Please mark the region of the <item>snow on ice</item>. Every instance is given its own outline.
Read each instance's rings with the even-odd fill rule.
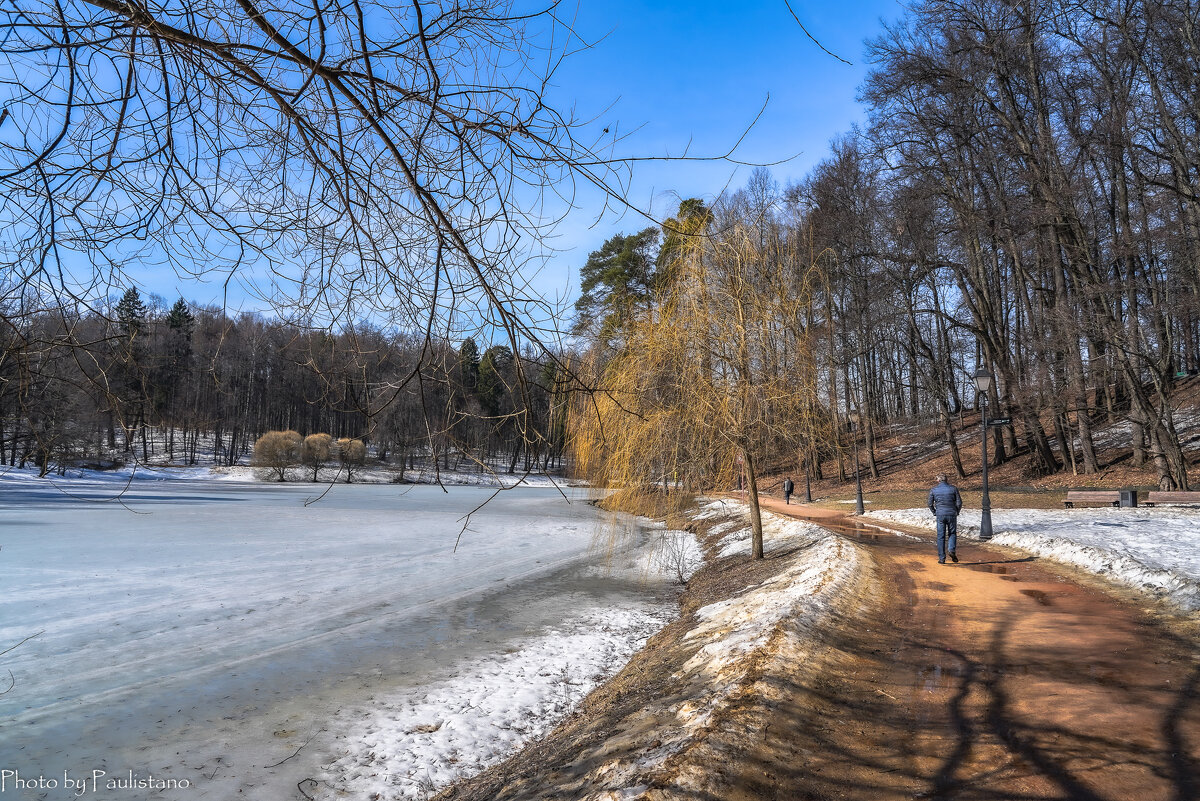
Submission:
[[[554,727],[597,685],[618,671],[648,638],[671,620],[677,610],[671,605],[620,604],[581,610],[558,626],[513,645],[511,652],[459,663],[447,678],[338,715],[350,723],[336,727],[345,731],[344,755],[324,769],[315,797],[332,799],[347,796],[389,799],[422,799],[459,778],[472,775],[500,761]],[[646,528],[657,529],[648,547],[609,562],[604,571],[637,580],[684,581],[703,563],[700,547],[690,532],[664,530],[663,525],[642,520]]]
[[[587,503],[567,503],[556,489],[521,488],[504,492],[468,517],[493,491],[477,487],[441,488],[143,480],[114,476],[50,483],[13,470],[0,478],[0,556],[5,592],[0,598],[0,650],[38,632],[43,633],[3,657],[4,676],[12,669],[17,687],[0,698],[0,726],[21,738],[0,738],[0,766],[48,776],[93,769],[190,781],[192,790],[163,798],[294,798],[297,781],[316,775],[353,787],[336,767],[357,765],[381,743],[425,742],[405,764],[388,763],[388,776],[414,776],[416,783],[449,779],[456,760],[466,772],[493,761],[539,731],[524,721],[563,714],[674,613],[676,572],[699,554],[692,536],[682,532],[653,531],[603,516]],[[609,550],[595,544],[614,524],[626,531]],[[19,801],[44,797],[36,791],[5,796]]]
[[[585,610],[556,628],[516,645],[514,653],[492,656],[455,666],[453,676],[339,716],[353,721],[346,728],[346,754],[324,769],[318,798],[358,797],[362,798],[421,799],[458,778],[480,772],[551,729],[602,681],[617,671],[650,635],[669,622],[673,610],[630,607]]]

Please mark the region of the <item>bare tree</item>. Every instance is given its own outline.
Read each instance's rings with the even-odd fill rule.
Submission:
[[[559,357],[549,345],[556,309],[529,289],[523,268],[543,255],[537,243],[569,208],[581,183],[596,188],[607,203],[621,203],[630,162],[614,158],[607,127],[556,107],[547,90],[563,57],[584,46],[556,6],[502,0],[390,3],[367,0],[315,5],[294,0],[143,3],[139,0],[31,0],[0,10],[0,79],[4,87],[0,145],[0,261],[15,287],[37,287],[62,306],[102,310],[109,291],[129,285],[124,265],[164,265],[183,275],[229,279],[240,271],[287,318],[307,327],[333,327],[369,317],[424,339],[419,364],[428,364],[443,343],[459,338],[464,320],[518,354],[532,345],[548,361]],[[428,373],[416,368],[371,395],[370,419]],[[245,447],[245,432],[233,431],[226,452],[231,462]],[[527,395],[526,361],[518,361],[515,392]],[[536,438],[540,429],[522,419],[513,427]],[[522,418],[534,405],[525,397],[511,414]]]

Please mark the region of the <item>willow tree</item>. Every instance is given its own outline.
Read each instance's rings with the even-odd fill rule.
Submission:
[[[620,508],[637,509],[649,493],[680,485],[696,491],[728,489],[741,461],[744,465],[752,525],[752,558],[762,558],[764,550],[758,482],[761,468],[774,454],[795,453],[798,443],[811,433],[817,403],[817,378],[810,359],[795,356],[811,353],[805,310],[810,307],[819,274],[812,266],[798,267],[791,259],[795,251],[775,237],[767,243],[754,223],[742,220],[715,233],[689,235],[675,253],[672,282],[662,289],[654,307],[630,326],[625,347],[603,365],[593,366],[604,392],[579,402],[574,409],[572,450],[577,470],[591,480],[618,489],[612,503]]]

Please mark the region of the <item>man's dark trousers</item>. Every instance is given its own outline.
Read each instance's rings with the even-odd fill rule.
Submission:
[[[939,562],[944,562],[948,551],[952,552],[956,551],[957,522],[957,515],[937,515],[937,546]]]

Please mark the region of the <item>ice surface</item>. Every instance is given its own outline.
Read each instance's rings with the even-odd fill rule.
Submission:
[[[647,581],[644,551],[616,551],[631,563],[624,572],[599,569],[614,560],[594,543],[611,520],[577,497],[568,504],[555,489],[520,488],[501,493],[470,518],[464,517],[492,495],[488,489],[348,485],[324,486],[193,481],[134,482],[118,497],[119,478],[49,484],[14,472],[0,478],[0,648],[39,635],[0,659],[17,684],[0,699],[0,768],[43,777],[92,775],[91,771],[190,781],[180,798],[296,798],[296,784],[345,756],[342,711],[421,697],[453,670],[538,646],[539,638],[585,634],[602,620],[613,632],[599,661],[555,657],[542,662],[569,685],[615,668],[671,606],[666,580]],[[71,797],[71,793],[8,788],[2,799]],[[504,744],[484,743],[478,750],[499,753]],[[631,530],[627,543],[652,544]],[[531,689],[532,715],[544,708]]]
[[[546,732],[644,643],[645,639],[670,620],[669,609],[638,606],[589,609],[567,620],[559,627],[523,642],[514,653],[488,656],[457,666],[453,676],[340,714],[346,720],[344,754],[315,777],[317,799],[342,797],[418,799],[464,775],[473,774],[497,762],[528,741]]]

